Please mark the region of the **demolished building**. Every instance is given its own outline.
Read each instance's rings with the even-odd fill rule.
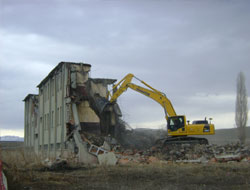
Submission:
[[[23,101],[25,102],[25,117],[24,122],[25,130],[25,146],[34,149],[36,153],[45,157],[54,158],[59,157],[67,157],[74,156],[79,162],[88,163],[96,162],[96,157],[91,154],[89,150],[91,144],[86,136],[88,132],[106,136],[114,136],[117,116],[122,116],[118,106],[109,106],[109,102],[105,98],[108,92],[108,86],[113,84],[116,80],[112,79],[92,79],[89,75],[91,68],[90,64],[83,63],[61,62],[38,84],[39,91],[39,95],[31,94],[27,95]]]

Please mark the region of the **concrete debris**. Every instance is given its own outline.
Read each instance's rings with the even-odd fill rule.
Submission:
[[[213,158],[217,158],[215,159],[219,161],[238,160],[240,160],[249,155],[250,155],[250,148],[246,146],[243,146],[239,144],[228,144],[223,146],[213,145],[197,145],[184,144],[180,145],[173,145],[167,146],[163,148],[155,148],[155,147],[152,149],[153,153],[162,153],[165,160],[173,161],[180,160],[197,160],[201,159],[201,161],[210,160]]]
[[[198,159],[199,160],[176,160],[176,163],[200,163],[202,162]]]
[[[52,161],[47,158],[43,163],[45,170],[54,171],[65,170],[70,168],[70,166],[69,166],[67,161],[62,159],[57,159],[54,161]]]
[[[240,154],[236,155],[230,154],[226,155],[215,156],[215,157],[218,162],[223,162],[234,161],[238,161],[238,162],[242,160],[242,155]]]
[[[52,163],[52,161],[50,161],[47,157],[43,162],[42,160],[42,164],[46,167],[51,167]]]
[[[105,142],[103,143],[102,148],[108,151],[111,151],[111,147],[109,143],[107,141],[103,141]]]
[[[59,170],[69,169],[68,168],[68,164],[66,160],[55,160],[52,164],[50,168],[49,169],[54,171]]]
[[[100,165],[105,165],[112,166],[116,165],[117,161],[116,155],[112,152],[108,152],[108,153],[99,154],[97,157]]]
[[[100,146],[100,148],[103,144],[105,140],[104,137],[98,134],[93,133],[81,132],[81,135],[82,139],[90,144],[95,144],[93,145]]]
[[[105,154],[109,152],[107,151],[102,148],[95,145],[91,144],[89,149],[89,153],[94,154],[92,155],[98,156],[100,154]]]
[[[167,145],[163,147],[158,144],[154,146],[149,147],[150,144],[148,144],[143,148],[139,146],[131,146],[127,144],[124,147],[124,144],[119,144],[113,137],[109,136],[103,136],[95,134],[87,133],[82,133],[83,140],[89,144],[89,153],[96,156],[97,156],[100,165],[113,165],[117,163],[122,165],[126,164],[137,163],[147,164],[160,162],[169,163],[167,162],[186,163],[208,163],[221,162],[240,161],[249,162],[250,158],[250,147],[239,144],[215,145],[186,144]],[[140,137],[140,135],[135,135],[132,133],[128,135],[131,137]],[[135,141],[136,143],[138,139]]]
[[[238,161],[246,162],[250,162],[250,148],[247,146],[243,146],[239,144],[230,144],[222,146],[214,145],[197,145],[184,144],[180,145],[173,145],[162,148],[153,147],[147,151],[140,151],[129,149],[125,150],[122,152],[115,152],[118,159],[118,164],[141,163],[149,163],[147,164],[164,161],[169,162],[169,161],[179,163],[206,163],[223,162]]]

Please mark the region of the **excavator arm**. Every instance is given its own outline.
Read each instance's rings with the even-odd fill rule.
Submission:
[[[123,79],[113,86],[112,91],[111,89],[108,93],[108,95],[107,99],[111,98],[110,99],[109,101],[112,102],[116,101],[119,96],[125,91],[126,91],[128,87],[127,84],[129,84],[132,80],[134,76],[133,74],[130,74],[126,75]],[[110,93],[114,92],[113,93],[113,94]]]
[[[165,94],[155,89],[145,82],[139,79],[132,74],[128,74],[119,82],[112,88],[113,93],[112,96],[110,92],[109,91],[110,100],[109,100],[111,103],[117,100],[118,97],[129,88],[138,92],[154,100],[162,106],[164,110],[166,119],[167,121],[169,116],[176,116],[176,113],[170,101],[166,96]],[[148,87],[149,88],[142,87],[130,82],[134,78],[140,81],[144,86]]]

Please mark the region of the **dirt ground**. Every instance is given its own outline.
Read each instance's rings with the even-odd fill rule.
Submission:
[[[78,168],[58,171],[48,171],[40,169],[31,170],[25,169],[9,169],[5,170],[8,179],[9,189],[43,190],[52,189],[72,190],[89,189],[97,190],[106,189],[127,189],[149,189],[184,190],[215,189],[213,190],[234,189],[250,189],[250,163],[235,163],[220,163],[198,164],[172,164],[174,163],[163,164],[159,163],[146,165],[140,165],[136,164],[132,165],[107,167],[99,166],[82,166]]]

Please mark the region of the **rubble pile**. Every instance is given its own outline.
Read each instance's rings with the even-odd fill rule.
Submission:
[[[90,144],[100,147],[103,151],[101,152],[113,152],[117,159],[118,164],[137,163],[167,162],[178,162],[197,163],[218,162],[241,161],[245,161],[250,162],[250,146],[244,145],[237,143],[233,144],[219,145],[211,144],[213,145],[187,144],[178,144],[161,146],[158,143],[154,144],[157,135],[150,133],[146,133],[135,131],[129,131],[131,132],[124,133],[123,136],[122,144],[114,138],[110,136],[106,136],[96,135],[89,133],[82,133],[82,138]]]
[[[150,163],[158,161],[162,162],[166,161],[179,162],[200,163],[215,162],[241,161],[246,161],[250,162],[250,147],[237,144],[218,145],[204,145],[181,144],[177,145],[171,145],[163,147],[153,147],[150,149],[145,151],[141,151],[128,149],[121,152],[115,152],[118,159],[118,163],[123,164],[132,163],[130,162],[139,163]]]
[[[234,162],[245,162],[250,163],[250,146],[242,145],[238,143],[237,144],[217,145],[200,145],[188,144],[170,145],[163,147],[154,147],[154,146],[147,150],[130,149],[126,149],[118,144],[109,144],[110,140],[114,142],[114,139],[109,137],[105,139],[103,145],[99,147],[93,144],[90,146],[94,146],[99,149],[100,149],[99,153],[94,154],[98,159],[99,165],[113,165],[140,164],[163,163],[161,164],[176,163],[204,163],[225,162],[229,163]],[[52,162],[46,159],[43,165],[44,165],[46,170],[54,171],[63,169],[64,170],[72,169],[68,164],[66,160],[59,159]],[[92,142],[102,142],[96,140],[97,136],[91,137]]]
[[[220,160],[220,158],[229,157],[235,158],[236,156],[240,160],[244,157],[246,157],[250,156],[250,147],[238,144],[216,145],[202,145],[196,144],[198,145],[186,144],[182,144],[178,145],[174,145],[166,146],[162,148],[153,148],[153,152],[158,152],[162,153],[163,157],[163,159],[172,161],[181,160],[197,160],[201,159],[206,160],[210,160],[214,158],[217,160]]]
[[[178,160],[194,160],[199,158],[202,157],[202,156],[208,158],[206,159],[211,159],[213,156],[213,151],[214,153],[212,146],[200,145],[183,144],[180,144],[176,145],[171,145],[160,148],[153,148],[153,152],[157,152],[162,154],[164,159],[167,160],[173,161]]]
[[[85,132],[81,132],[80,134],[83,140],[89,142],[87,143],[93,144],[97,146],[102,146],[105,140],[105,137],[98,134],[91,133]]]

